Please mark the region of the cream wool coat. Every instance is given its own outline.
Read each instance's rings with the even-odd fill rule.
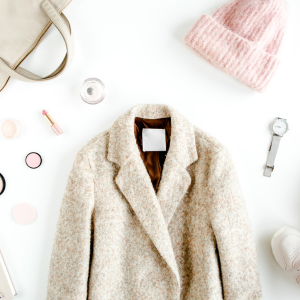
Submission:
[[[138,105],[118,119],[110,129],[94,138],[78,154],[71,172],[62,204],[52,256],[49,279],[47,300],[222,300],[251,300],[262,299],[261,289],[258,274],[255,246],[245,204],[230,156],[225,148],[213,138],[201,130],[194,127],[178,113],[168,106],[160,105]],[[134,125],[135,117],[151,119],[171,117],[171,136],[170,147],[163,168],[162,177],[156,194],[139,152],[134,134]]]

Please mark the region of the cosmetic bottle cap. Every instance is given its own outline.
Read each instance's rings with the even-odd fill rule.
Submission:
[[[105,87],[104,83],[100,80],[96,78],[90,78],[85,80],[80,91],[81,97],[86,103],[91,104],[96,104],[101,102],[105,97]]]

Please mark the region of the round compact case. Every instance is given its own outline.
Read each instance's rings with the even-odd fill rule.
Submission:
[[[0,136],[5,139],[10,140],[11,140],[15,139],[19,137],[22,131],[21,129],[21,125],[18,120],[12,119],[5,119],[0,122]]]
[[[25,159],[25,162],[28,167],[32,169],[36,169],[40,167],[42,163],[42,159],[41,155],[35,152],[32,152],[28,154]]]
[[[6,186],[6,182],[4,177],[0,172],[0,195],[2,195],[5,190]]]

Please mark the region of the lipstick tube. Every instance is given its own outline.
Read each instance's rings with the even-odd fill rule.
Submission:
[[[42,113],[44,117],[50,125],[52,129],[56,135],[60,135],[64,132],[63,131],[61,128],[48,113],[47,113],[44,109]]]

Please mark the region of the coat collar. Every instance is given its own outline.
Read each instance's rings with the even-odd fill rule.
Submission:
[[[178,163],[184,167],[186,167],[197,160],[197,153],[195,143],[195,139],[193,126],[182,116],[176,111],[170,107],[165,105],[159,105],[155,104],[143,105],[142,104],[134,107],[118,119],[114,123],[110,131],[109,147],[108,152],[108,159],[113,162],[121,166],[124,164],[129,157],[137,148],[134,132],[134,125],[135,117],[154,119],[171,117],[171,139],[170,148],[168,152],[168,156],[171,156],[178,161]]]
[[[168,226],[178,206],[188,189],[191,183],[191,179],[189,174],[186,169],[188,166],[198,159],[195,143],[195,139],[193,126],[188,122],[178,113],[170,107],[163,105],[138,105],[126,113],[115,122],[110,131],[109,136],[108,159],[121,167],[115,181],[131,206],[145,230],[161,255],[165,260],[173,272],[180,288],[180,279],[177,265],[170,237],[168,230]],[[151,180],[140,156],[134,133],[134,125],[135,117],[151,119],[171,117],[171,138],[169,150],[163,168],[162,176],[157,195],[152,185]]]

